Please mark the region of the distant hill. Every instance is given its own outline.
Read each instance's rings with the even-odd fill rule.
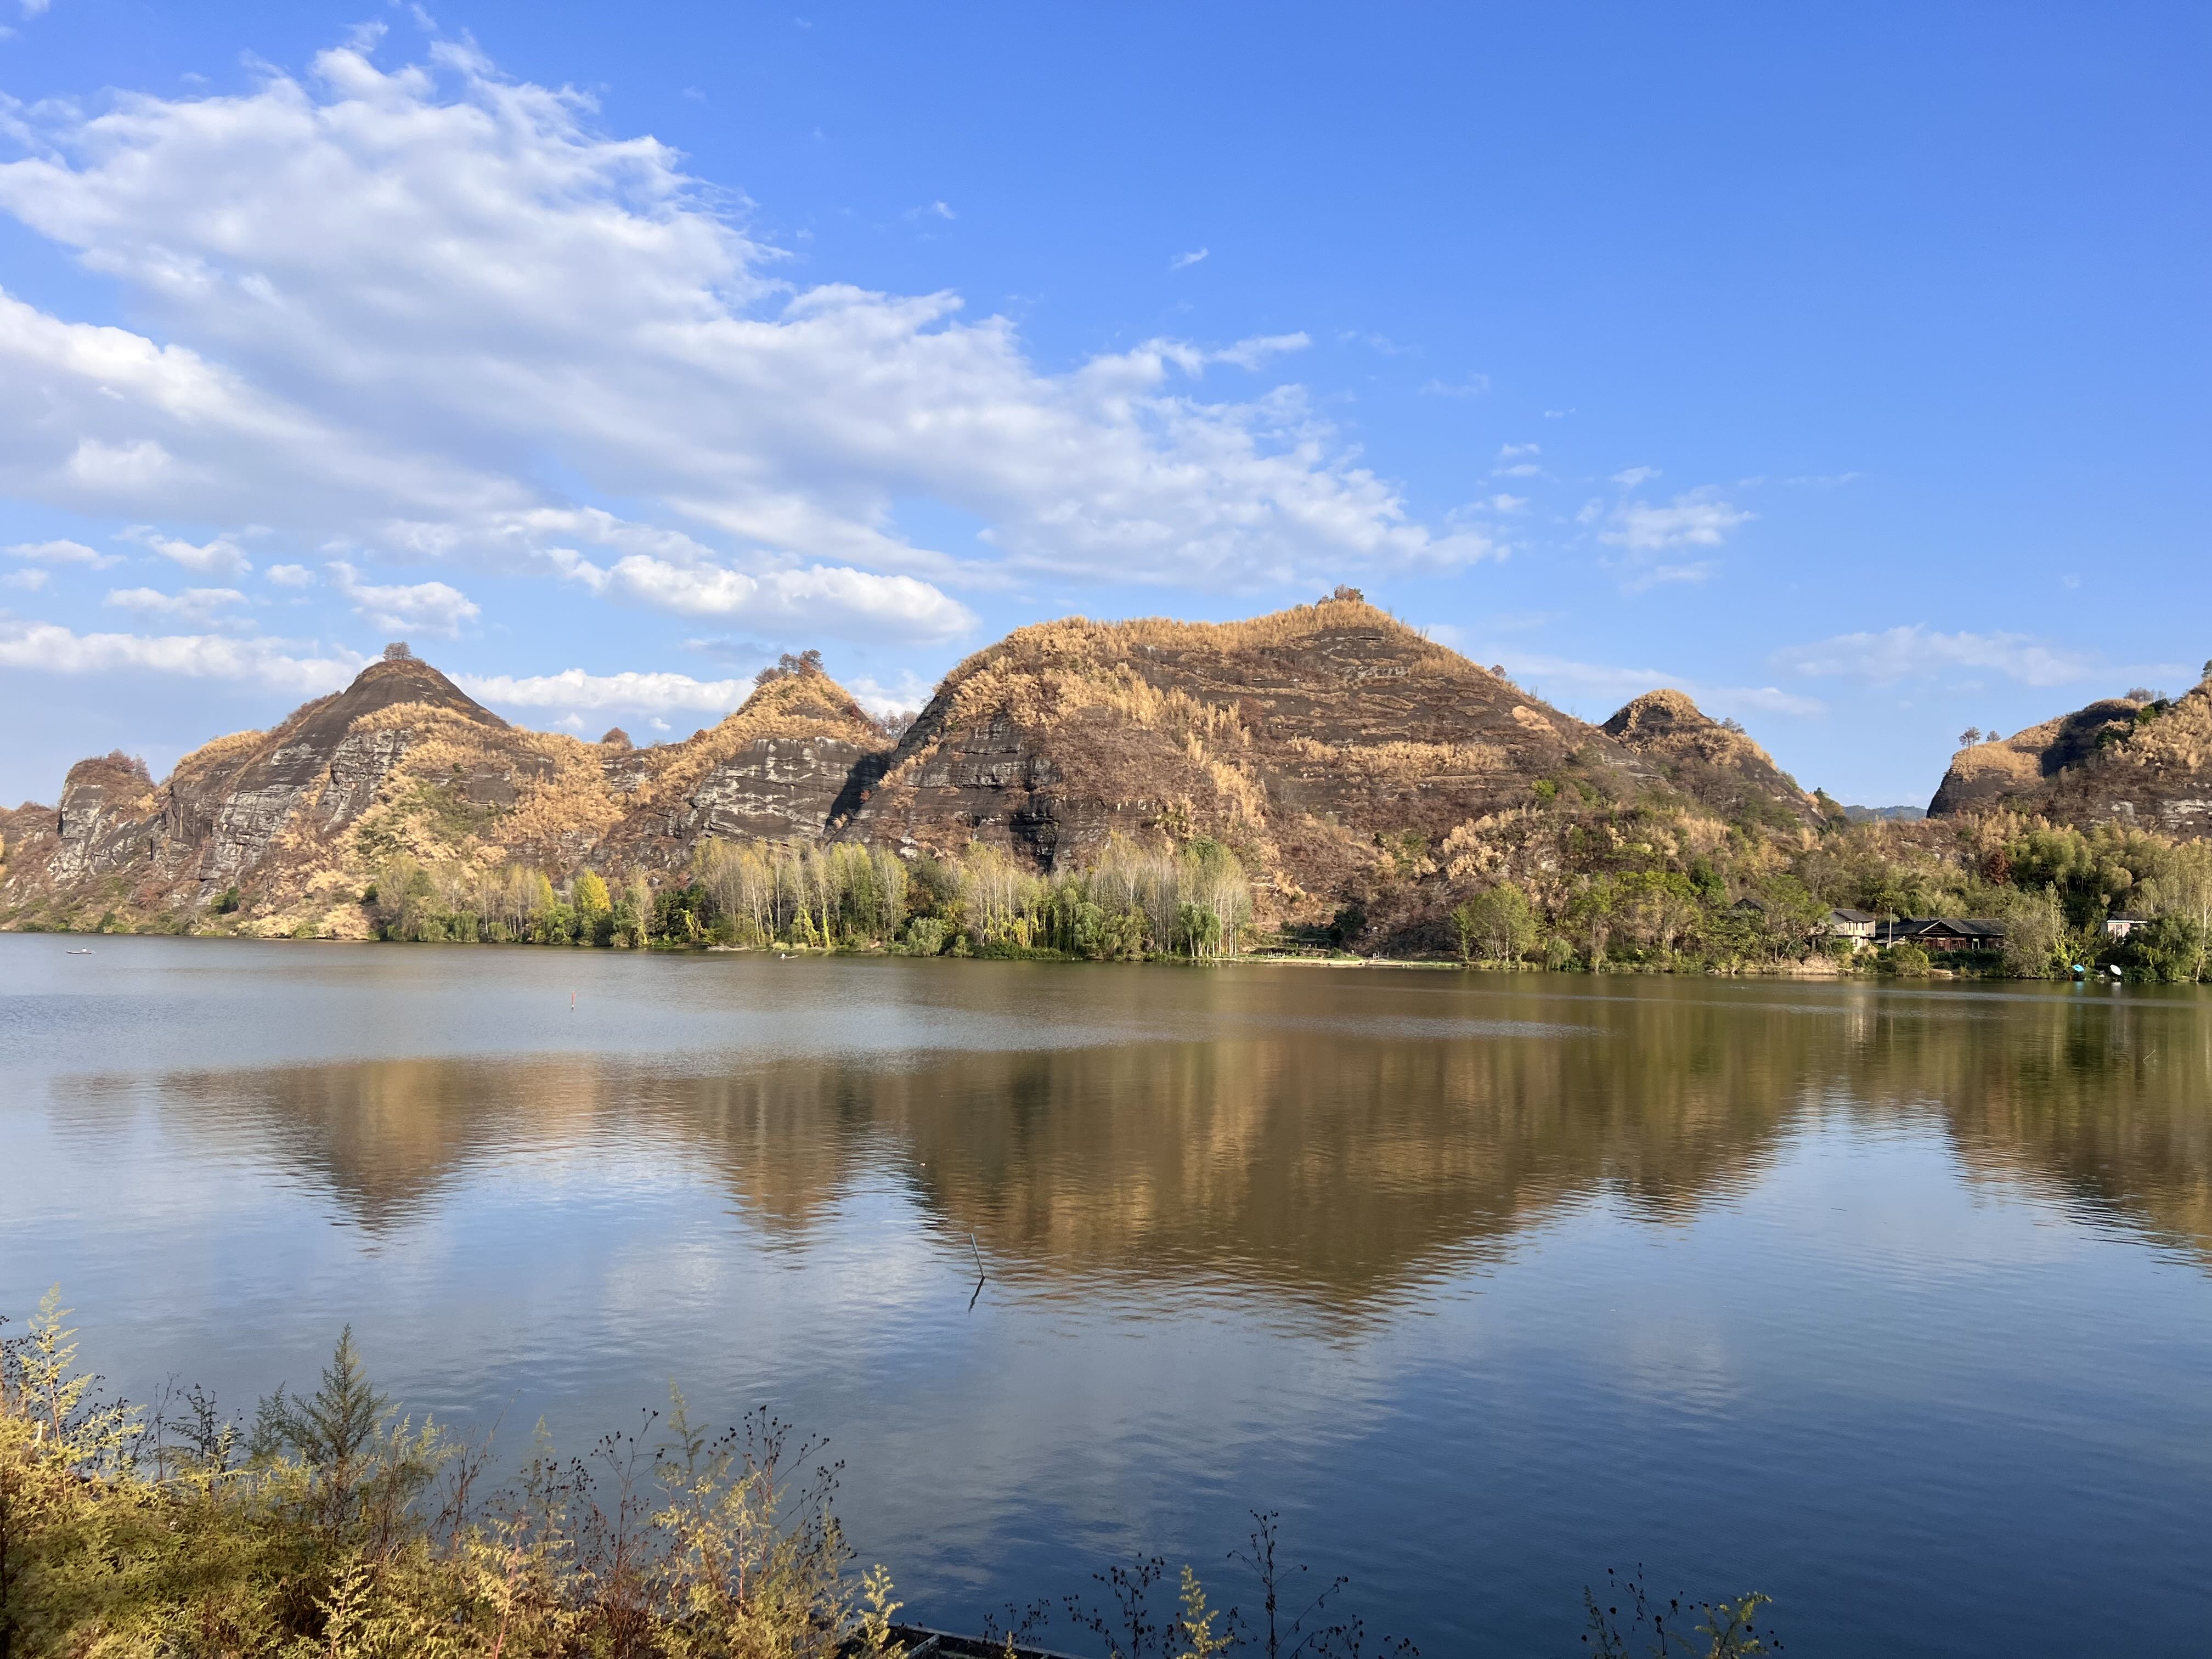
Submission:
[[[2118,820],[2186,838],[2212,835],[2212,678],[2177,698],[2124,697],[2102,700],[2002,739],[1973,744],[1957,752],[1928,810],[1936,817],[2009,807],[2083,827]]]
[[[1842,810],[1846,821],[1854,823],[1883,821],[1901,822],[1919,822],[1927,817],[1926,808],[1903,805],[1877,807],[1847,804]]]
[[[1601,730],[1626,747],[1651,761],[1674,787],[1728,818],[1765,818],[1816,827],[1823,816],[1813,799],[1742,729],[1717,723],[1703,714],[1691,698],[1677,690],[1658,690],[1634,698],[1604,722]]]

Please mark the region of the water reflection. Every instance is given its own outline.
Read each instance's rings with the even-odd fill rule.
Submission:
[[[1004,1601],[1081,1588],[1106,1558],[1138,1548],[1203,1563],[1237,1540],[1247,1504],[1281,1506],[1316,1567],[1346,1572],[1429,1652],[1527,1653],[1571,1645],[1580,1586],[1608,1561],[1647,1559],[1672,1587],[1773,1590],[1796,1652],[2183,1651],[2212,1614],[2193,1544],[2212,1523],[2212,1001],[2191,994],[1239,969],[1216,971],[114,941],[77,960],[43,940],[0,942],[0,1310],[64,1280],[103,1367],[142,1397],[175,1370],[234,1401],[315,1374],[333,1330],[352,1320],[394,1396],[481,1426],[498,1413],[584,1443],[679,1377],[714,1421],[763,1402],[837,1436],[864,1549],[897,1565],[912,1606],[968,1627]],[[994,1282],[971,1308],[970,1232]]]
[[[647,1146],[714,1175],[749,1223],[773,1237],[803,1238],[862,1178],[895,1178],[950,1236],[975,1235],[1001,1275],[1049,1289],[1224,1281],[1348,1310],[1383,1302],[1477,1254],[1493,1253],[1563,1207],[1607,1196],[1652,1223],[1678,1222],[1756,1178],[1793,1130],[1831,1113],[1941,1124],[1975,1175],[2040,1184],[2096,1213],[2212,1256],[2212,1024],[2195,1001],[1841,994],[1823,1003],[1631,990],[1577,998],[1563,1020],[1473,1020],[1455,1001],[1389,1020],[1380,1037],[1341,1015],[1227,1022],[1218,1040],[1121,1040],[1062,1048],[842,1054],[405,1059],[57,1079],[56,1096],[79,1113],[150,1106],[174,1134],[325,1186],[361,1226],[377,1231],[419,1218],[460,1171],[506,1158],[607,1158]]]

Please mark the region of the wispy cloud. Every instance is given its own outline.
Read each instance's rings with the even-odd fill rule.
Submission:
[[[1637,696],[1661,688],[1678,689],[1692,697],[1706,714],[1717,717],[1756,713],[1804,718],[1826,713],[1826,702],[1777,687],[1718,684],[1655,667],[1592,663],[1536,653],[1493,641],[1483,646],[1467,640],[1465,630],[1445,625],[1425,629],[1433,637],[1483,664],[1503,665],[1516,682],[1556,703],[1575,702],[1592,708],[1599,719]]]
[[[926,705],[935,688],[910,671],[902,673],[895,684],[887,687],[871,676],[854,676],[842,681],[861,704],[872,713],[879,716],[913,712]]]
[[[1709,580],[1718,570],[1718,562],[1709,559],[1680,563],[1668,563],[1645,567],[1632,567],[1632,573],[1623,581],[1623,591],[1629,593],[1642,593],[1662,586],[1681,584],[1696,584]]]
[[[455,681],[471,696],[492,707],[556,708],[575,710],[641,710],[680,709],[724,714],[740,706],[754,687],[750,678],[706,682],[678,673],[625,672],[610,675],[593,675],[577,668],[550,675],[532,677],[455,675]]]
[[[1364,345],[1382,356],[1393,356],[1419,353],[1419,347],[1402,344],[1379,332],[1373,331],[1344,331],[1336,337],[1340,343]]]
[[[430,581],[411,584],[374,585],[362,582],[347,561],[331,561],[327,568],[334,579],[333,585],[362,618],[378,629],[455,637],[464,625],[480,617],[480,608],[464,593],[444,582]]]
[[[149,635],[101,633],[81,635],[57,623],[0,622],[0,665],[64,674],[93,674],[135,670],[196,678],[258,683],[293,696],[312,696],[343,687],[368,659],[340,648],[319,655],[295,654],[301,648],[288,641],[218,635]]]
[[[143,586],[109,591],[102,603],[109,606],[130,611],[140,616],[204,624],[212,622],[222,611],[247,603],[246,593],[232,588],[191,588],[173,595]]]
[[[1842,678],[1882,684],[1935,677],[1959,670],[1994,672],[2030,686],[2052,686],[2080,680],[2092,671],[2092,662],[2082,653],[2057,647],[2027,635],[2010,633],[1939,632],[1915,623],[1880,631],[1846,634],[1776,652],[1772,659],[1776,665],[1807,677]]]
[[[1202,247],[1194,251],[1181,253],[1170,258],[1167,269],[1170,273],[1188,268],[1204,261],[1210,257],[1210,249]]]
[[[198,574],[236,579],[252,569],[252,563],[234,542],[220,536],[204,544],[195,544],[185,538],[165,535],[152,527],[142,525],[130,527],[120,533],[124,539],[132,541]]]
[[[928,643],[949,640],[971,629],[977,621],[971,611],[931,584],[913,577],[821,566],[751,574],[707,562],[680,562],[645,554],[630,554],[604,568],[572,553],[565,563],[568,577],[600,595],[693,617],[730,618],[750,624],[772,637],[788,638],[795,629],[817,629],[850,638]]]
[[[103,554],[81,543],[65,538],[43,542],[15,544],[3,550],[9,557],[50,565],[81,565],[94,569],[105,569],[124,563],[123,556]]]
[[[1636,552],[1654,552],[1688,546],[1718,547],[1733,531],[1756,516],[1701,489],[1676,496],[1670,504],[1661,506],[1638,501],[1621,501],[1607,516],[1607,528],[1600,532],[1598,540]]]
[[[579,493],[624,501],[641,526],[694,536],[736,567],[1053,573],[1077,580],[1233,590],[1295,579],[1440,568],[1490,554],[1479,540],[1422,521],[1294,383],[1240,398],[1204,398],[1178,381],[1206,352],[1164,339],[1047,371],[1006,316],[968,314],[957,294],[890,294],[836,280],[794,287],[781,249],[751,237],[673,150],[648,137],[606,133],[586,98],[507,77],[467,42],[439,40],[420,62],[386,67],[363,35],[233,97],[144,94],[89,117],[59,101],[20,111],[28,156],[0,167],[0,209],[119,286],[125,306],[159,318],[160,337],[53,314],[0,293],[0,385],[37,385],[38,399],[0,399],[0,495],[160,526],[167,557],[227,581],[246,563],[240,544],[185,540],[174,526],[258,522],[293,546],[364,547],[385,556],[436,544],[476,557],[514,524]],[[952,552],[921,544],[900,521],[913,502],[984,526]],[[520,568],[550,572],[540,536]]]

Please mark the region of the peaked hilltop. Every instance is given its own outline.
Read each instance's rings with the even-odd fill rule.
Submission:
[[[1241,623],[1093,622],[1079,617],[1022,629],[957,666],[903,737],[843,829],[863,839],[944,854],[979,836],[1002,842],[1046,869],[1088,860],[1114,835],[1206,836],[1237,847],[1293,911],[1308,897],[1337,896],[1376,860],[1378,838],[1441,843],[1458,824],[1526,803],[1537,780],[1574,772],[1616,793],[1655,782],[1657,775],[1634,752],[1420,635],[1346,590],[1330,599]]]
[[[2212,663],[2203,681],[2178,697],[2167,698],[2146,691],[2095,702],[2004,738],[1971,743],[1956,754],[1928,809],[1932,817],[2002,810],[2018,811],[2081,826],[2121,822],[2188,839],[2212,836]]]
[[[1656,765],[1672,784],[1727,817],[1763,817],[1779,823],[1817,827],[1828,814],[1773,762],[1771,757],[1736,726],[1713,721],[1683,692],[1661,689],[1632,700],[1601,725],[1603,732]]]
[[[436,884],[450,914],[536,902],[498,894],[533,882],[621,890],[635,908],[692,881],[708,842],[864,848],[918,871],[981,850],[1016,872],[1080,872],[1127,848],[1223,848],[1249,878],[1257,924],[1383,951],[1446,949],[1465,894],[1507,881],[1556,908],[1632,854],[1692,870],[1740,830],[1795,843],[1836,824],[1842,809],[1802,791],[1748,735],[1667,689],[1635,698],[1600,726],[1584,724],[1341,589],[1324,600],[1238,623],[1063,620],[1022,629],[959,664],[902,733],[888,732],[806,653],[763,672],[742,708],[684,740],[638,748],[618,729],[594,742],[511,726],[404,649],[270,728],[221,738],[189,755],[160,783],[121,752],[72,767],[58,805],[0,812],[0,927],[112,927],[362,939],[382,928],[369,896],[397,870]],[[2166,702],[2106,704],[1960,757],[1934,810],[1977,811],[1985,804],[2112,817],[2129,800],[2188,833],[2202,833],[2212,691]]]

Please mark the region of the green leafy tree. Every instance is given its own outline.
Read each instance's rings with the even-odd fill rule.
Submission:
[[[1516,884],[1504,882],[1470,898],[1455,909],[1453,920],[1463,959],[1475,950],[1493,963],[1515,963],[1535,945],[1539,931],[1528,894]]]

